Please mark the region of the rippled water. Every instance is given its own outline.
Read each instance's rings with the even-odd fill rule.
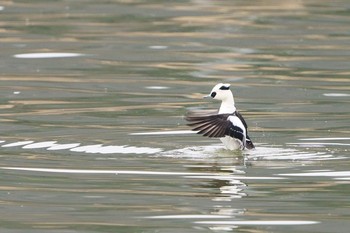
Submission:
[[[333,1],[167,1],[77,1],[5,1],[0,4],[0,59],[0,112],[1,232],[201,232],[349,232],[349,195],[350,165],[349,161],[350,89],[349,85],[350,25],[349,3],[345,0]],[[217,108],[219,103],[201,99],[218,81],[231,83],[238,109],[243,113],[250,127],[250,135],[257,147],[255,151],[227,152],[218,140],[201,137],[190,131],[182,117],[189,108]]]

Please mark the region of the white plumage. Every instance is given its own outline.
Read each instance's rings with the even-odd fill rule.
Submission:
[[[221,100],[221,105],[217,113],[211,114],[203,113],[203,111],[198,112],[194,111],[190,112],[186,115],[186,120],[191,122],[187,125],[195,127],[193,129],[204,136],[221,138],[220,139],[227,149],[231,150],[253,149],[254,145],[248,136],[247,125],[243,117],[236,109],[234,99],[231,91],[230,90],[230,84],[219,83],[214,87],[209,95],[204,97],[210,97],[214,99]]]

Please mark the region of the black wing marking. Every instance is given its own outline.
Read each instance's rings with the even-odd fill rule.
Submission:
[[[247,130],[248,127],[246,122],[241,114],[237,111],[235,111],[235,115],[239,118]]]
[[[254,149],[255,147],[253,143],[248,135],[248,127],[246,122],[241,114],[237,111],[236,110],[235,114],[242,122],[246,129],[246,145],[247,149]]]
[[[223,137],[228,134],[228,133],[227,129],[230,128],[231,122],[226,119],[233,114],[223,114],[205,115],[199,114],[195,112],[189,112],[185,117],[186,120],[190,122],[187,126],[193,126],[193,131],[198,131],[198,134],[203,134],[203,136],[214,137]]]
[[[235,125],[232,124],[232,122],[230,126],[227,130],[227,135],[228,135],[234,138],[238,139],[243,142],[245,137],[243,129]]]

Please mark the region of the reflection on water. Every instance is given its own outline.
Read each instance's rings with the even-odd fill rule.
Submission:
[[[348,1],[226,1],[84,1],[72,1],[3,1],[0,6],[1,32],[0,118],[1,136],[0,193],[2,206],[0,231],[5,233],[22,232],[195,232],[348,232],[350,225],[348,208],[349,156],[349,29]],[[218,109],[218,103],[204,101],[201,96],[209,92],[211,87],[217,82],[230,82],[238,109],[244,114],[257,147],[255,151],[229,152],[216,140],[194,135],[185,124],[183,116],[187,110],[194,106],[206,109]]]

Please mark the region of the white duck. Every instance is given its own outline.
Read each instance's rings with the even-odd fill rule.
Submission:
[[[214,114],[203,114],[203,112],[198,112],[194,111],[190,112],[186,115],[185,119],[191,123],[187,124],[194,127],[193,130],[198,132],[198,134],[203,134],[203,136],[214,137],[218,137],[223,143],[227,149],[231,150],[235,150],[239,149],[242,150],[246,148],[251,149],[255,148],[254,145],[248,135],[247,129],[247,125],[243,117],[236,109],[234,100],[233,95],[230,89],[230,84],[218,83],[220,84],[215,85],[210,94],[204,97],[210,97],[217,100],[222,100],[221,105],[218,112]]]

